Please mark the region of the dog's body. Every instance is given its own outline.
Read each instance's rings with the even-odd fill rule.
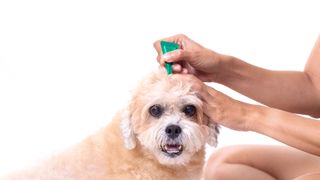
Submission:
[[[216,136],[218,132],[217,125],[212,123],[202,112],[202,103],[192,90],[189,80],[179,77],[172,78],[167,76],[164,72],[158,72],[153,75],[136,90],[130,104],[125,110],[118,113],[110,124],[95,134],[89,137],[81,143],[73,147],[61,154],[54,156],[33,169],[24,171],[12,175],[7,179],[67,179],[120,180],[153,179],[158,180],[162,179],[167,180],[193,180],[200,179],[204,162],[205,151],[204,150],[205,142],[214,145],[216,142]]]

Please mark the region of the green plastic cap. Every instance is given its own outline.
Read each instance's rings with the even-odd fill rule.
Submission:
[[[171,51],[178,49],[179,49],[180,45],[179,47],[179,44],[171,42],[164,41],[160,41],[161,49],[162,49],[162,53],[164,54]],[[169,75],[172,74],[172,64],[174,63],[170,63],[166,62],[166,68],[167,72]]]

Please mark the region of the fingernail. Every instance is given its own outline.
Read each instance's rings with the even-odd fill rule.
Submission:
[[[176,52],[172,51],[173,52],[169,52],[163,55],[163,59],[167,62],[172,62],[172,59],[178,54]]]
[[[161,58],[160,60],[160,64],[163,65],[165,64],[165,59]]]
[[[167,54],[163,54],[162,57],[164,60],[168,60],[171,56],[170,53],[165,53]]]

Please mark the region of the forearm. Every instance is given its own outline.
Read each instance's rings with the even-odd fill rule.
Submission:
[[[290,113],[284,111],[278,110],[272,108],[252,105],[247,105],[250,106],[248,111],[252,112],[250,116],[246,116],[248,124],[248,129],[268,136],[278,140],[290,146],[295,147],[303,151],[311,153],[320,156],[320,121],[300,116]]]
[[[253,131],[265,135],[282,142],[288,145],[313,154],[320,156],[320,121],[313,119],[303,117],[295,114],[269,107],[258,105],[253,105],[235,100],[219,92],[208,86],[207,85],[205,90],[200,90],[201,97],[205,99],[204,104],[204,111],[208,117],[221,125],[235,130],[246,131]]]
[[[233,57],[226,56],[219,65],[219,71],[216,75],[214,81],[225,85],[253,99],[266,105],[291,112],[311,115],[316,117],[320,117],[320,97],[319,93],[306,73],[302,72],[286,71],[272,71],[260,68],[252,65]]]

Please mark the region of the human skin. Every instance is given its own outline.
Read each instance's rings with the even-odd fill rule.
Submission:
[[[311,53],[303,72],[293,71],[274,71],[261,68],[247,63],[235,57],[220,54],[204,47],[184,35],[178,35],[163,39],[167,41],[172,41],[180,44],[181,49],[162,55],[158,40],[153,44],[158,53],[158,62],[163,65],[165,61],[174,63],[173,68],[174,73],[192,74],[198,77],[201,81],[195,81],[201,95],[205,100],[206,114],[218,123],[229,128],[242,131],[253,131],[271,137],[284,143],[291,147],[267,146],[239,146],[223,148],[214,153],[209,160],[205,172],[206,179],[232,179],[246,173],[246,179],[285,179],[318,177],[320,172],[320,137],[320,122],[312,118],[300,116],[294,113],[309,115],[315,117],[320,117],[320,35]],[[247,104],[233,99],[205,85],[202,81],[221,83],[267,106]],[[271,155],[276,157],[270,159]]]

